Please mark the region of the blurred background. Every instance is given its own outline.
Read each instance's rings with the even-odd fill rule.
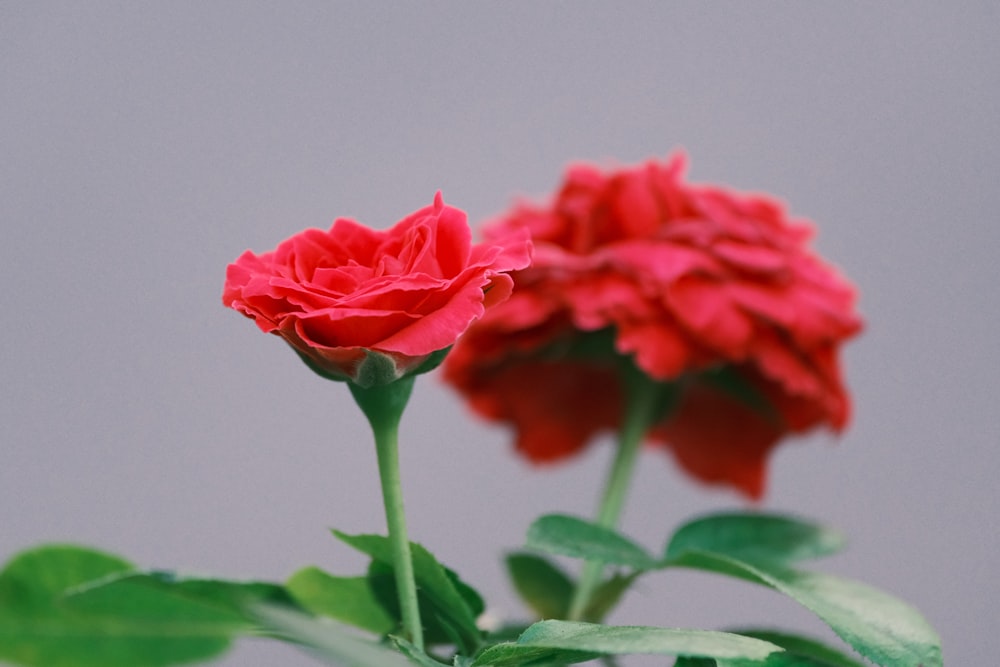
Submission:
[[[996,623],[1000,440],[1000,297],[1000,225],[1000,5],[990,2],[687,3],[0,2],[0,310],[6,342],[0,353],[0,560],[43,540],[97,545],[147,566],[278,581],[307,563],[344,575],[360,572],[364,563],[327,531],[380,532],[384,526],[370,436],[345,387],[318,379],[287,347],[220,303],[225,267],[248,247],[262,252],[305,227],[325,227],[342,215],[382,228],[430,201],[438,189],[475,222],[504,210],[516,196],[546,197],[572,159],[624,165],[686,149],[692,180],[772,193],[819,226],[815,247],[859,286],[867,331],[847,348],[846,366],[857,414],[844,438],[818,434],[777,449],[764,509],[802,513],[844,530],[852,547],[824,568],[883,588],[915,604],[941,632],[949,665],[990,664]],[[486,595],[494,615],[511,618],[525,613],[504,581],[500,554],[520,545],[531,519],[551,510],[591,516],[612,448],[603,440],[570,465],[538,470],[511,456],[509,432],[477,422],[435,374],[421,379],[405,420],[402,462],[411,533]],[[712,628],[771,619],[775,625],[830,636],[811,614],[769,591],[685,571],[648,577],[625,601],[612,622]],[[661,453],[647,452],[624,517],[624,530],[652,549],[660,549],[669,530],[695,513],[746,506],[731,492],[694,485]],[[289,647],[242,640],[220,665],[318,665]]]

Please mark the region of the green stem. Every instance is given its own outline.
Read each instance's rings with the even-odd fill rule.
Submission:
[[[356,401],[368,418],[374,434],[383,499],[390,542],[393,554],[393,566],[401,611],[404,634],[418,650],[423,651],[424,645],[410,545],[408,537],[403,503],[398,452],[398,433],[400,420],[414,382],[412,375],[387,385],[363,388],[349,382],[349,386]]]
[[[618,446],[600,504],[596,522],[603,527],[614,529],[618,523],[644,436],[664,408],[664,389],[668,386],[654,381],[628,361],[623,369],[622,380],[625,398],[625,413],[619,436]],[[567,615],[570,620],[582,620],[601,578],[605,563],[600,561],[586,560]]]

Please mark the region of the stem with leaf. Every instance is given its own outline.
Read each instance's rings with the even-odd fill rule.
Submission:
[[[625,401],[624,419],[619,434],[618,446],[600,504],[596,522],[603,527],[613,529],[617,526],[633,474],[641,445],[648,430],[666,411],[673,387],[668,384],[657,382],[635,366],[631,359],[623,358],[621,366],[621,379]],[[582,620],[593,595],[601,580],[604,563],[593,560],[587,560],[570,604],[568,615],[569,620]]]
[[[415,376],[408,376],[388,384],[365,387],[352,383],[348,383],[355,400],[370,422],[374,436],[389,537],[393,553],[393,566],[398,594],[404,633],[409,640],[418,650],[423,651],[424,645],[410,545],[407,533],[401,486],[398,451],[398,433],[400,420],[413,388]]]

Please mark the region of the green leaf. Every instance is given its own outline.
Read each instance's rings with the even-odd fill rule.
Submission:
[[[790,562],[829,555],[840,551],[844,545],[844,538],[838,533],[822,526],[784,515],[759,513],[720,513],[699,518],[684,525],[675,532],[666,549],[666,558],[673,558],[688,550],[699,550],[725,554],[741,560],[768,560],[782,562]]]
[[[337,577],[326,573],[315,567],[306,567],[293,574],[286,583],[286,588],[294,600],[305,609],[315,614],[329,617],[379,635],[389,634],[397,627],[397,619],[388,612],[375,594],[368,577]]]
[[[768,642],[738,635],[712,631],[673,629],[637,626],[609,626],[563,621],[541,621],[528,628],[516,642],[493,645],[482,651],[473,662],[473,667],[520,667],[551,662],[569,664],[582,662],[603,656],[641,654],[761,660],[780,648]]]
[[[247,613],[248,606],[265,601],[275,604],[294,604],[284,588],[275,584],[253,581],[234,581],[201,577],[183,578],[171,572],[155,571],[118,574],[65,591],[64,603],[67,607],[77,612],[93,615],[141,615],[150,619],[162,618],[168,623],[181,616],[189,621],[199,621],[214,628],[227,628],[235,634],[255,630],[253,619]]]
[[[555,514],[540,517],[528,528],[527,547],[560,555],[599,561],[606,564],[624,566],[641,570],[652,569],[658,566],[658,562],[641,547],[627,538],[612,530],[576,517]]]
[[[526,604],[542,619],[558,619],[566,617],[574,590],[574,584],[570,577],[560,568],[550,561],[538,555],[520,552],[509,554],[506,559],[506,566],[515,589]]]
[[[592,622],[601,622],[615,606],[623,595],[643,572],[634,572],[627,575],[615,574],[601,583],[595,590],[583,614],[583,619]]]
[[[812,611],[829,625],[838,636],[869,660],[884,667],[940,667],[942,663],[939,637],[918,611],[903,602],[882,592],[860,583],[824,574],[793,570],[771,563],[748,563],[723,554],[688,550],[664,564],[686,567],[724,574],[767,586],[785,594]]]
[[[674,667],[830,667],[827,662],[819,662],[811,658],[785,653],[775,653],[760,661],[748,660],[727,660],[723,659],[715,660],[707,658],[680,658],[674,663]]]
[[[478,591],[473,588],[458,576],[456,572],[449,568],[441,565],[450,580],[465,602],[474,619],[478,618],[485,610],[485,603]]]
[[[863,663],[848,656],[815,639],[781,631],[758,629],[740,629],[735,631],[739,634],[771,642],[785,649],[788,655],[810,660],[818,667],[866,667]]]
[[[341,667],[411,667],[416,663],[393,649],[358,637],[342,626],[326,619],[313,617],[290,608],[265,604],[252,606],[252,613],[261,625],[285,639],[301,645],[316,656]]]
[[[718,664],[716,660],[708,658],[692,657],[680,657],[674,662],[673,667],[717,667]]]
[[[410,662],[421,667],[442,667],[442,663],[435,660],[419,649],[413,644],[404,638],[395,636],[390,636],[389,638],[400,652],[410,660]]]
[[[468,651],[475,650],[481,640],[481,633],[476,624],[476,617],[482,610],[482,599],[474,590],[463,582],[452,572],[439,563],[431,553],[417,543],[411,543],[414,574],[418,588],[418,598],[424,598],[430,604],[437,620],[454,634],[453,640]],[[376,535],[348,535],[334,530],[335,535],[344,542],[370,556],[376,561],[389,568],[393,567],[393,555],[388,538]]]
[[[503,642],[516,640],[532,624],[538,621],[524,622],[516,622],[504,623],[498,627],[490,630],[486,633],[485,644],[494,644]]]
[[[145,589],[133,591],[135,595],[120,595],[114,590],[97,593],[97,582],[113,582],[116,577],[133,571],[132,565],[118,557],[77,546],[49,545],[23,552],[12,559],[0,575],[0,660],[16,664],[43,667],[133,667],[140,665],[155,667],[207,659],[223,652],[229,645],[231,637],[248,624],[229,613]],[[93,585],[93,597],[80,596],[66,597],[66,591]]]
[[[733,631],[738,634],[768,641],[783,648],[785,652],[772,654],[763,662],[741,663],[745,665],[760,665],[764,667],[866,667],[863,663],[853,659],[815,639],[780,631],[751,629],[742,629]],[[679,658],[673,667],[717,667],[716,661],[702,658]],[[718,664],[728,667],[742,667],[739,660],[734,663],[721,660]]]
[[[424,594],[418,589],[418,603],[423,629],[423,638],[427,645],[444,644],[452,644],[457,645],[468,651],[475,651],[478,639],[465,638],[450,618],[447,610],[441,610],[432,598]],[[377,600],[394,621],[394,626],[402,625],[396,579],[392,568],[377,561],[372,561],[367,576],[369,584]]]

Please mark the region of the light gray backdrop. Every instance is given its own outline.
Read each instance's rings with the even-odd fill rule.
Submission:
[[[857,403],[856,419],[845,438],[811,437],[778,450],[765,507],[822,518],[850,535],[852,549],[827,567],[882,587],[916,604],[942,632],[950,665],[984,665],[995,661],[998,538],[998,325],[1000,17],[996,3],[309,3],[5,2],[0,2],[0,294],[4,341],[0,359],[0,557],[43,540],[69,540],[103,546],[149,566],[279,579],[305,563],[353,574],[363,563],[326,532],[383,530],[370,438],[344,387],[315,378],[282,343],[219,303],[225,266],[248,247],[262,251],[307,226],[327,227],[337,215],[384,227],[431,200],[436,189],[476,220],[503,210],[517,193],[545,196],[572,158],[631,163],[686,147],[693,179],[776,193],[820,226],[817,247],[860,286],[868,331],[847,350],[847,374]],[[406,421],[402,457],[412,534],[484,591],[497,615],[523,612],[503,581],[498,555],[521,542],[530,519],[544,511],[591,513],[610,448],[605,441],[571,465],[537,472],[511,456],[506,432],[475,422],[435,375],[421,379]],[[715,627],[769,617],[789,627],[824,633],[809,613],[767,591],[686,572],[649,578],[625,602],[614,622]],[[734,494],[695,487],[662,456],[649,452],[641,465],[624,522],[626,530],[654,549],[670,527],[693,513],[743,505]],[[290,648],[243,641],[225,665],[316,664]]]

